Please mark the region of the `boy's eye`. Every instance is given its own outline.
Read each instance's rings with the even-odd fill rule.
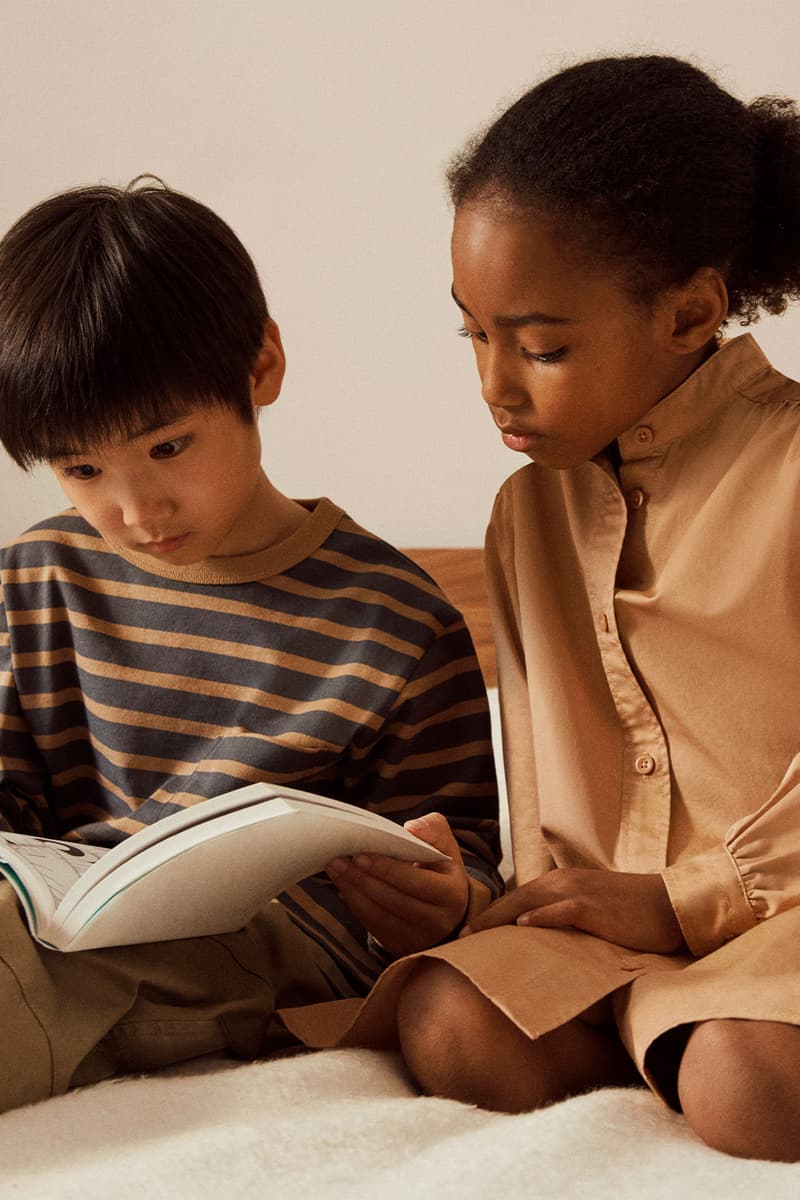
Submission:
[[[170,458],[174,457],[184,449],[188,441],[188,437],[176,437],[158,444],[151,449],[150,453],[152,458]]]
[[[63,473],[65,477],[82,481],[87,481],[96,478],[100,473],[99,469],[89,464],[79,464],[64,468]]]

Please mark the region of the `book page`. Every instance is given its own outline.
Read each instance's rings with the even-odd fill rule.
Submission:
[[[215,934],[242,928],[267,901],[300,880],[321,870],[334,857],[362,852],[384,854],[416,863],[446,862],[448,857],[381,815],[292,797],[285,793],[182,830],[165,841],[149,846],[79,895],[73,894],[59,913],[62,926],[58,947],[69,950]]]
[[[0,857],[2,857],[3,843],[7,843],[13,852],[9,857],[10,866],[23,866],[27,864],[35,870],[37,878],[46,888],[52,899],[52,907],[56,908],[70,887],[78,881],[85,872],[107,852],[107,848],[3,832],[0,842]],[[34,899],[38,889],[30,886],[28,875],[21,869],[19,874]],[[22,861],[16,864],[15,859]]]

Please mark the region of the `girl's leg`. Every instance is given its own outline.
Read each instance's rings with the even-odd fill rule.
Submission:
[[[711,1147],[734,1156],[790,1162],[800,1161],[800,1027],[777,1022],[717,1018],[697,1024],[689,1035],[678,1073],[678,1093],[685,1117],[696,1134]]]
[[[595,1026],[579,1018],[534,1040],[526,1036],[463,976],[445,962],[424,961],[411,976],[398,1002],[398,1033],[406,1063],[422,1091],[503,1112],[526,1112],[596,1086],[622,1086],[642,1081],[612,1028]]]

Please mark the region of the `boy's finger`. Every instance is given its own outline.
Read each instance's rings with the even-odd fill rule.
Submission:
[[[456,862],[461,862],[461,852],[451,828],[446,818],[438,812],[432,812],[421,817],[408,820],[404,824],[404,828],[430,845],[446,854]]]
[[[351,887],[340,887],[339,891],[342,899],[356,918],[384,944],[388,945],[387,936],[393,941],[407,939],[410,929],[420,933],[429,929],[438,930],[443,924],[451,928],[455,923],[455,916],[451,922],[441,907],[395,891],[383,892],[378,887],[367,892]],[[436,941],[448,930],[443,928]]]
[[[449,881],[440,873],[398,860],[379,856],[359,856],[351,860],[335,860],[327,867],[327,873],[340,890],[346,887],[380,897],[387,907],[401,896],[413,898],[429,904],[439,904],[449,891]]]

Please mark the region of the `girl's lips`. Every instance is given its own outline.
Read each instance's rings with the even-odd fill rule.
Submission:
[[[514,429],[500,429],[501,434],[504,445],[512,451],[523,452],[529,452],[541,439],[537,435],[513,430]]]

